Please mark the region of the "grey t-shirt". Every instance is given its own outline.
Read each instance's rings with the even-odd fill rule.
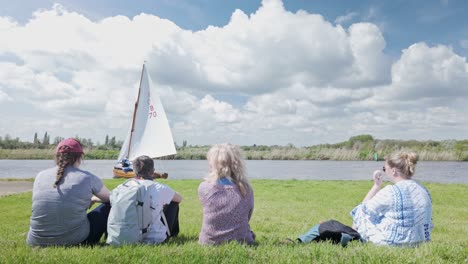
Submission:
[[[27,243],[32,246],[63,245],[73,245],[78,244],[86,239],[89,233],[89,223],[87,217],[87,211],[93,194],[97,194],[103,187],[101,179],[89,172],[81,170],[72,166],[68,166],[65,170],[61,181],[57,188],[53,188],[57,173],[58,167],[50,168],[39,173],[36,177],[34,182],[32,202],[32,214],[30,220],[30,228],[27,238]]]

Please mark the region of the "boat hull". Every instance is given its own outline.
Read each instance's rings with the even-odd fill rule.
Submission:
[[[118,169],[113,169],[113,172],[114,178],[133,178],[135,177],[135,173],[132,171],[125,172],[125,171]],[[168,178],[168,174],[166,173],[162,173],[154,172],[153,177],[154,179],[159,178],[166,179]]]

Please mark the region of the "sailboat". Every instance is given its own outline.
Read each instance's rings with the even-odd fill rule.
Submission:
[[[176,154],[174,142],[167,118],[162,104],[144,64],[143,63],[138,95],[135,103],[133,116],[128,133],[120,151],[118,159],[118,164],[114,166],[113,173],[115,178],[131,178],[136,176],[131,168],[131,164],[126,162],[133,160],[139,156],[144,155],[148,156],[154,159],[162,157]],[[167,178],[167,173],[160,173],[154,172],[154,178]]]

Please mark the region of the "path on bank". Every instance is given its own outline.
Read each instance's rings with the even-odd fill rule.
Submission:
[[[0,181],[0,197],[18,193],[27,192],[32,191],[33,187],[33,181]]]

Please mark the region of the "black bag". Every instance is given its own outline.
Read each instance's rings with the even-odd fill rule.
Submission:
[[[340,243],[345,247],[349,241],[357,240],[361,238],[358,232],[352,228],[341,223],[335,220],[329,220],[325,222],[319,224],[319,236],[313,240],[319,242],[317,241],[329,240],[336,244]]]

